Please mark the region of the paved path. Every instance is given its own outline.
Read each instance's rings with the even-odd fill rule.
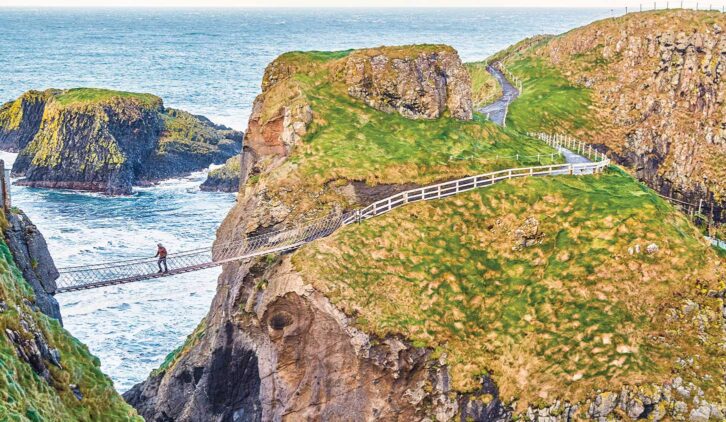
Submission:
[[[486,69],[499,83],[502,88],[503,94],[498,100],[491,104],[480,109],[480,112],[486,115],[495,123],[503,127],[506,116],[506,111],[510,103],[520,95],[519,91],[511,84],[500,70],[490,65]],[[566,160],[567,163],[576,164],[589,163],[592,161],[581,155],[575,153],[563,147],[559,147],[558,149]],[[582,173],[592,172],[588,169],[583,169]]]
[[[495,102],[480,109],[479,112],[488,116],[492,121],[501,126],[504,126],[504,122],[506,117],[507,109],[510,103],[519,96],[519,92],[505,77],[502,72],[490,65],[487,66],[487,70],[499,83],[503,91],[503,95]]]

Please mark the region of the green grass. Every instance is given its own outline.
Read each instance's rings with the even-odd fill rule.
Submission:
[[[580,86],[576,86],[569,82],[557,69],[547,64],[542,60],[537,58],[526,57],[519,59],[508,65],[508,69],[522,80],[524,85],[523,94],[511,104],[507,120],[508,125],[522,132],[535,131],[543,131],[576,134],[584,130],[592,130],[596,125],[594,113],[590,108],[592,102],[590,90]]]
[[[364,180],[371,183],[425,183],[458,175],[474,174],[491,169],[536,164],[536,158],[518,160],[512,159],[495,160],[496,156],[535,156],[539,153],[546,154],[554,152],[541,142],[524,138],[510,132],[504,132],[478,114],[473,121],[461,121],[446,116],[433,120],[412,120],[399,115],[380,112],[345,94],[342,86],[336,83],[323,83],[306,92],[314,109],[325,123],[314,124],[303,148],[290,159],[294,162],[298,162],[302,173],[309,177],[319,177],[328,179],[345,178],[351,180]]]
[[[141,421],[134,409],[127,405],[113,387],[111,380],[101,372],[99,360],[92,355],[85,346],[63,329],[57,321],[33,310],[25,304],[25,300],[33,300],[33,292],[15,265],[7,245],[0,240],[0,300],[8,304],[8,309],[0,314],[0,420],[5,421],[132,421]],[[51,348],[56,348],[60,351],[62,369],[46,363],[51,372],[50,384],[39,377],[28,364],[19,357],[15,348],[5,333],[6,328],[15,331],[26,337],[31,335],[23,329],[20,322],[21,312],[28,324],[40,330]],[[69,388],[70,383],[78,385],[83,395],[83,400],[79,402]]]
[[[472,100],[474,108],[480,108],[492,102],[502,94],[502,88],[496,80],[486,69],[486,62],[475,62],[471,63],[466,63],[465,66],[469,72],[472,86]]]
[[[137,93],[95,88],[74,88],[62,91],[55,98],[60,104],[64,105],[83,104],[105,102],[110,100],[119,98],[124,99],[134,99],[147,106],[152,107],[157,107],[161,105],[161,99],[155,95],[143,93]]]
[[[267,110],[263,110],[262,115],[276,116],[282,104],[305,102],[311,106],[315,117],[302,141],[295,146],[289,158],[276,173],[287,175],[282,178],[271,175],[267,179],[269,194],[285,203],[293,204],[296,212],[319,207],[321,202],[345,204],[347,200],[329,189],[325,196],[318,195],[314,202],[296,194],[300,189],[311,192],[325,190],[331,182],[344,184],[348,181],[362,181],[370,185],[411,183],[422,184],[512,167],[561,162],[561,158],[548,156],[555,151],[543,143],[524,137],[513,131],[503,130],[480,115],[476,115],[472,121],[461,121],[445,115],[435,120],[418,120],[408,119],[398,114],[379,111],[348,95],[346,87],[336,72],[341,66],[339,59],[318,62],[320,53],[314,52],[314,59],[305,61],[304,53],[294,53],[297,62],[284,64],[288,68],[303,69],[264,93]],[[289,184],[300,183],[294,191],[289,190]],[[412,47],[407,46],[402,50],[409,54]],[[290,92],[297,92],[292,98],[286,95]],[[423,46],[426,51],[433,47]],[[349,54],[369,54],[356,52]]]
[[[293,263],[303,277],[349,315],[354,316],[360,329],[381,336],[399,333],[416,344],[428,346],[447,357],[455,391],[471,391],[477,388],[479,374],[491,373],[506,400],[520,399],[519,405],[563,397],[576,402],[604,386],[617,390],[622,383],[663,382],[673,371],[695,381],[712,397],[719,382],[703,382],[703,374],[722,379],[724,351],[716,346],[721,338],[718,303],[703,296],[704,285],[716,289],[719,283],[714,254],[684,217],[626,174],[613,169],[602,175],[583,177],[563,176],[515,181],[441,200],[410,205],[378,218],[340,230],[335,235],[302,248],[293,257]],[[707,346],[699,342],[693,320],[668,321],[669,308],[678,313],[684,298],[690,298],[709,310],[703,326]],[[530,216],[538,219],[542,243],[516,251],[513,232]],[[653,241],[661,247],[658,255],[629,255],[628,248],[638,243],[643,248]],[[673,368],[676,356],[692,356],[698,361],[693,372]]]

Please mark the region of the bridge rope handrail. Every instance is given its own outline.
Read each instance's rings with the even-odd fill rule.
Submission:
[[[565,148],[589,158],[593,162],[556,164],[504,169],[412,189],[395,194],[348,213],[335,212],[325,217],[295,226],[234,240],[229,242],[168,255],[167,260],[172,268],[168,273],[156,273],[157,262],[156,258],[141,258],[64,268],[60,269],[57,293],[124,283],[165,276],[217,266],[229,262],[277,252],[288,251],[319,238],[328,236],[340,227],[381,215],[409,203],[443,198],[482,187],[489,186],[502,180],[523,177],[570,174],[587,174],[602,171],[610,162],[605,155],[582,142],[563,135],[550,135],[542,133],[530,133],[529,136],[536,137],[561,152]]]

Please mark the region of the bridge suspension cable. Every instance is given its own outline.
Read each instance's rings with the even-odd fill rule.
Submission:
[[[340,227],[377,216],[409,203],[443,198],[494,184],[500,181],[514,178],[570,174],[579,175],[602,171],[609,163],[607,157],[581,141],[560,135],[529,134],[542,140],[562,153],[563,148],[594,160],[581,163],[552,164],[501,170],[413,189],[390,196],[353,212],[332,214],[324,218],[289,228],[272,231],[208,247],[167,255],[168,272],[160,272],[156,258],[142,258],[61,268],[56,293],[61,293],[126,283],[196,271],[221,265],[228,262],[295,249],[314,240],[330,235]]]

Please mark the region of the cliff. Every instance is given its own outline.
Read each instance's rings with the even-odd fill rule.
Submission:
[[[0,145],[10,150],[20,150],[13,168],[14,174],[25,177],[19,184],[32,186],[96,191],[112,194],[129,194],[133,185],[152,183],[160,179],[184,175],[192,171],[204,169],[211,164],[220,164],[241,150],[241,134],[213,124],[205,118],[174,109],[164,107],[161,99],[152,95],[86,88],[67,90],[30,91],[14,101],[5,104],[0,111]]]
[[[444,199],[401,208],[385,216],[347,227],[289,254],[274,255],[225,264],[208,317],[162,367],[123,396],[148,420],[507,420],[513,417],[612,417],[623,412],[640,416],[676,417],[701,412],[718,417],[725,404],[719,399],[723,372],[722,266],[715,254],[683,216],[627,175],[614,170],[598,176],[527,179]],[[252,114],[241,164],[241,187],[237,203],[218,230],[215,249],[242,237],[287,228],[341,213],[415,186],[498,169],[537,164],[554,151],[545,145],[494,125],[475,113],[471,120],[454,118],[448,111],[436,119],[417,118],[372,104],[350,91],[347,61],[355,52],[298,52],[282,55],[267,68]],[[390,63],[404,50],[408,56],[429,55],[431,46],[375,49]],[[436,104],[437,93],[429,92],[415,104]],[[688,399],[675,395],[676,387],[688,392]]]
[[[0,241],[0,370],[0,420],[41,421],[141,421],[135,411],[125,403],[114,389],[111,380],[101,372],[99,360],[91,355],[87,348],[62,328],[59,319],[58,306],[51,296],[57,274],[49,255],[42,236],[23,213],[16,211],[7,216],[1,212],[4,236]]]
[[[6,214],[7,226],[4,230],[6,243],[13,257],[15,265],[19,268],[25,281],[32,287],[35,299],[34,304],[42,313],[57,320],[63,325],[58,302],[53,296],[56,291],[55,281],[59,275],[48,249],[44,238],[37,228],[21,210],[15,208]]]
[[[525,82],[524,94],[510,108],[509,123],[521,131],[566,128],[592,144],[608,150],[610,155],[659,192],[692,203],[703,201],[703,214],[712,214],[717,221],[726,218],[723,211],[726,200],[726,117],[724,113],[724,78],[726,42],[726,18],[719,12],[680,10],[628,14],[619,18],[603,20],[555,37],[533,39],[499,55],[507,58],[508,68]]]

